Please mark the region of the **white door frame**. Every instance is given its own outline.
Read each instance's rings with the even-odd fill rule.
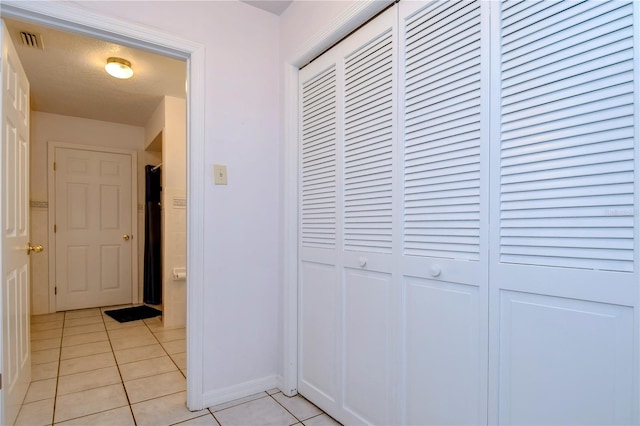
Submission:
[[[283,190],[284,208],[283,243],[284,247],[283,266],[283,344],[282,384],[280,390],[289,397],[297,394],[298,372],[298,235],[299,228],[298,211],[298,139],[299,135],[298,84],[298,74],[299,68],[337,42],[391,4],[395,0],[362,0],[354,3],[312,37],[296,52],[285,59],[283,92],[284,102],[284,130],[283,134],[284,146],[284,186]]]
[[[187,258],[188,281],[187,286],[187,407],[192,410],[204,409],[203,369],[204,311],[204,235],[205,133],[204,116],[205,94],[205,45],[147,27],[104,16],[63,4],[51,2],[22,2],[14,0],[2,0],[1,16],[49,26],[57,29],[81,34],[187,61]]]
[[[138,246],[137,239],[141,237],[138,233],[138,218],[137,171],[138,167],[137,160],[137,151],[107,147],[85,145],[52,141],[48,141],[47,173],[48,181],[48,224],[55,224],[56,193],[55,174],[53,165],[55,158],[55,148],[61,148],[130,155],[131,159],[131,232],[133,239],[131,258],[131,300],[133,304],[139,302]],[[48,252],[49,268],[49,312],[56,312],[56,265],[55,234],[52,226],[48,226],[48,234],[49,248]]]

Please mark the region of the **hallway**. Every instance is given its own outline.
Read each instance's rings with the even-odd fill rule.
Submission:
[[[192,413],[186,409],[186,344],[184,328],[163,329],[160,317],[120,324],[102,312],[110,308],[80,310],[33,316],[31,322],[32,382],[15,425],[49,425],[53,424],[100,425],[168,425],[176,424],[205,425],[252,425],[263,424],[286,425],[300,424],[309,425],[336,425],[331,418],[301,397],[288,398],[277,390],[259,393],[243,399]]]

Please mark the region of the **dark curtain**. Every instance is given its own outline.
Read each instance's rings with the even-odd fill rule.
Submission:
[[[146,185],[145,208],[145,238],[144,261],[144,303],[153,304],[162,304],[162,266],[161,221],[161,169],[152,170],[154,166],[148,165],[145,168]]]

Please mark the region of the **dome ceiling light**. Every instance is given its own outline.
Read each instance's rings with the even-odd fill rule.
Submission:
[[[116,78],[123,79],[127,79],[133,76],[133,71],[131,67],[131,63],[124,59],[115,57],[111,57],[107,59],[107,64],[105,65],[105,69],[107,73]]]

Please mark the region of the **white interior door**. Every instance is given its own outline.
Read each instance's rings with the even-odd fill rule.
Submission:
[[[399,223],[392,221],[397,207],[393,189],[398,183],[393,166],[396,156],[396,50],[395,9],[390,9],[301,71],[301,167],[300,316],[299,391],[334,416],[348,423],[397,424],[397,400],[393,396],[392,377],[398,374],[400,365],[397,314],[400,299],[399,286],[394,284],[396,266],[391,253],[398,248]]]
[[[28,252],[29,238],[29,84],[23,69],[5,26],[2,21],[2,117],[1,180],[2,197],[0,215],[2,226],[2,345],[2,361],[3,424],[10,425],[14,423],[30,382],[31,373],[30,354],[30,330],[29,261]]]
[[[56,310],[66,310],[131,303],[132,299],[132,199],[131,195],[132,165],[131,155],[90,150],[55,147],[55,232],[56,264],[55,268],[56,288]]]
[[[403,349],[405,356],[405,424],[419,425],[464,424],[483,424],[487,419],[488,269],[488,104],[488,23],[487,2],[472,1],[458,2],[451,1],[423,2],[400,2],[401,47],[400,63],[402,91],[401,120],[403,159],[398,166],[403,176],[403,214],[396,218],[403,223],[401,267],[405,306],[403,315],[406,337]]]
[[[515,424],[638,424],[638,181],[638,3],[629,1],[589,2],[509,2],[493,4],[494,63],[495,126],[492,130],[492,241],[490,273],[491,287],[491,386],[490,423]]]
[[[639,10],[638,2],[400,1],[397,38],[388,10],[300,71],[301,140],[300,174],[299,391],[346,424],[639,424],[639,346],[638,201],[639,135],[638,122]],[[386,115],[398,111],[399,125]]]

